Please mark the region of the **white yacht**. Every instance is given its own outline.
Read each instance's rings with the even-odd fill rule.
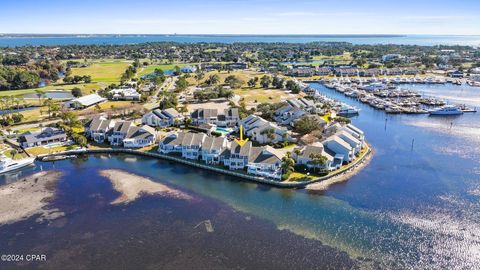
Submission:
[[[459,115],[464,113],[463,111],[456,106],[452,105],[446,105],[438,109],[431,111],[430,110],[430,115]]]
[[[3,155],[1,156],[0,157],[0,174],[19,169],[34,163],[35,158],[27,158],[16,160],[6,157]]]
[[[359,110],[357,108],[349,106],[344,106],[338,111],[338,115],[343,116],[350,116],[359,114]]]

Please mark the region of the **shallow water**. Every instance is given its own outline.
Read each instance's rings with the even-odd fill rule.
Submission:
[[[157,241],[176,251],[180,249],[198,260],[190,260],[175,253],[175,266],[191,266],[199,263],[200,257],[215,258],[223,262],[218,264],[207,260],[205,265],[221,268],[243,267],[250,268],[270,268],[261,259],[279,262],[276,268],[290,268],[288,253],[299,260],[296,268],[310,268],[313,258],[323,259],[315,266],[348,267],[354,264],[365,268],[416,269],[478,269],[480,265],[480,199],[480,114],[466,114],[456,118],[421,115],[388,115],[318,84],[313,84],[319,91],[360,108],[362,113],[352,121],[366,132],[367,139],[376,151],[370,165],[346,183],[334,186],[326,192],[319,194],[304,191],[284,190],[243,182],[237,179],[168,162],[129,156],[98,155],[83,159],[50,163],[38,163],[34,170],[55,168],[69,172],[59,185],[60,195],[54,206],[67,213],[65,221],[37,225],[31,220],[0,228],[0,241],[11,243],[8,248],[33,250],[38,245],[57,257],[56,264],[75,254],[85,256],[101,265],[103,256],[121,257],[118,262],[110,262],[109,266],[136,261],[140,255],[144,264],[173,267],[167,261],[154,257],[171,256]],[[107,204],[117,196],[107,181],[96,174],[102,168],[124,169],[179,188],[198,197],[199,201],[193,204],[177,202],[162,198],[144,198],[126,207],[115,207]],[[222,236],[214,240],[207,238],[192,250],[186,251],[185,245],[193,240],[185,235],[195,234],[192,228],[205,219],[212,219],[214,227],[224,224]],[[16,234],[26,232],[36,240],[28,243],[19,241]],[[102,251],[97,257],[87,251],[98,244]],[[64,253],[60,247],[64,242],[55,239],[64,239],[71,245]],[[338,251],[347,252],[351,259],[346,259]],[[258,242],[275,243],[271,246],[258,245]],[[15,181],[12,176],[6,181]],[[50,269],[57,269],[53,263]],[[333,266],[329,263],[341,263]]]

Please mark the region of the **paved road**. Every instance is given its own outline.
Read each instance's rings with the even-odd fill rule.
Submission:
[[[169,92],[173,91],[175,87],[175,84],[178,78],[177,76],[173,76],[171,77],[167,77],[161,87],[159,87],[157,91],[153,94],[151,99],[148,103],[144,104],[144,107],[150,110],[151,110],[157,107],[160,101],[158,96],[160,92],[165,90]]]

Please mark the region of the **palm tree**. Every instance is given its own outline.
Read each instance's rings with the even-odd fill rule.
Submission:
[[[39,106],[41,106],[42,105],[41,100],[44,96],[45,98],[45,91],[38,89],[35,90],[35,91],[39,101]]]
[[[293,158],[291,156],[291,152],[287,152],[285,156],[282,159],[282,165],[281,163],[282,172],[284,175],[288,175],[294,171],[295,162]]]
[[[315,168],[322,167],[326,164],[327,158],[323,155],[320,153],[313,153],[309,156],[311,160],[310,163],[314,165],[314,171],[315,169]]]

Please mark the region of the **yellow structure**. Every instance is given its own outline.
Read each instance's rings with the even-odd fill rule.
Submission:
[[[235,139],[236,142],[241,146],[243,146],[247,141],[248,143],[248,138],[244,140],[243,137],[243,125],[240,125],[240,139]]]

